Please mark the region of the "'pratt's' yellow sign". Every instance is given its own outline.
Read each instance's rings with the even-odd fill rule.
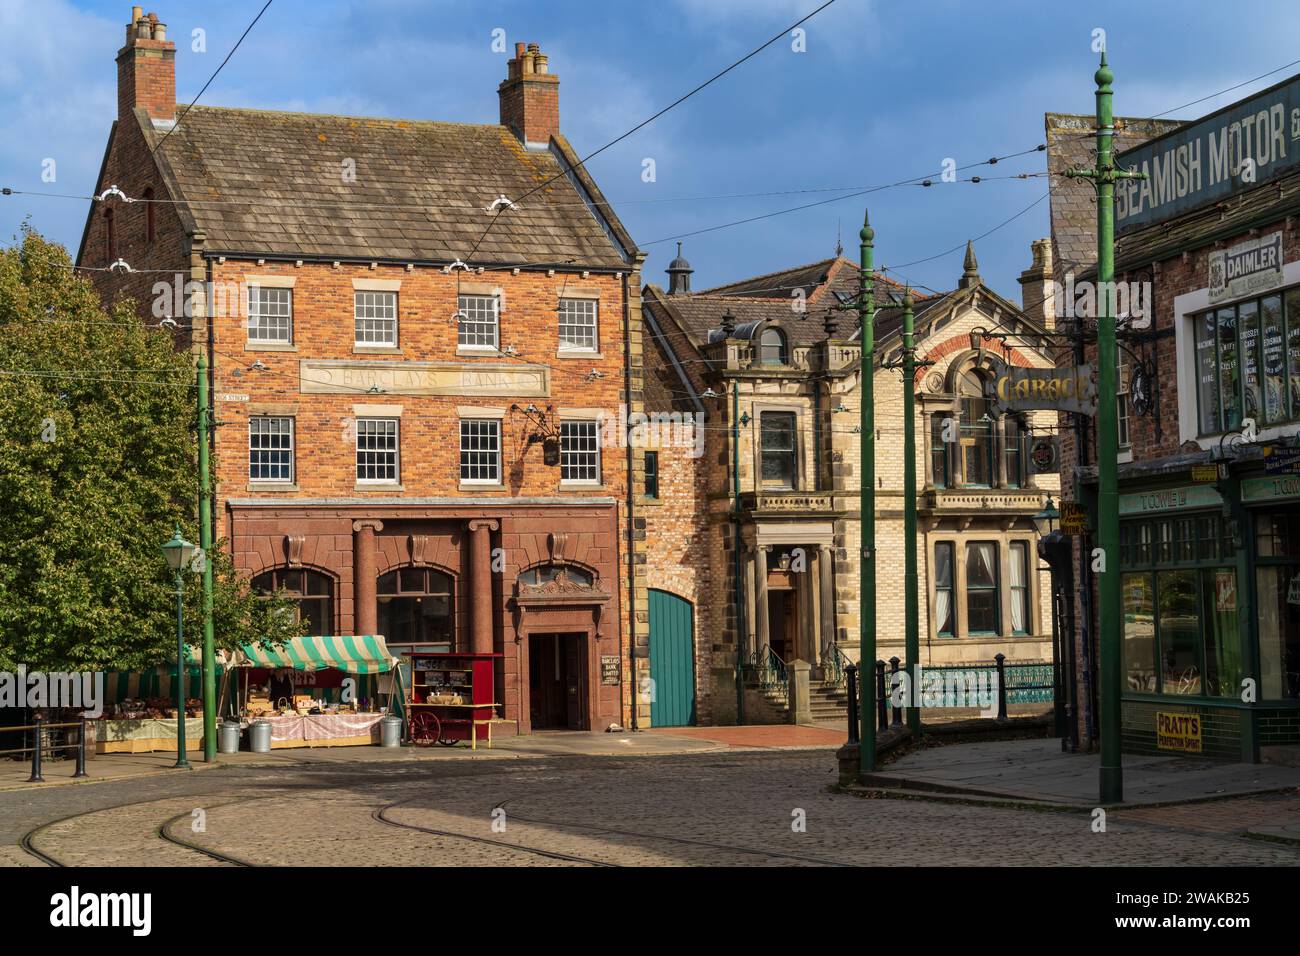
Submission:
[[[1202,753],[1201,719],[1199,715],[1183,713],[1157,712],[1156,716],[1157,728],[1157,748],[1163,750],[1170,750],[1188,753]]]

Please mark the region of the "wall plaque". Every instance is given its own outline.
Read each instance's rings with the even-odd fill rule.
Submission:
[[[616,655],[601,655],[601,684],[606,685],[618,685],[621,681],[621,658]]]
[[[300,393],[361,395],[368,394],[497,397],[549,397],[549,367],[534,364],[324,360],[301,360],[300,365]]]

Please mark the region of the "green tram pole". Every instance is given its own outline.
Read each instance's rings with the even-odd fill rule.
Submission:
[[[909,288],[905,293],[903,300],[902,335],[903,349],[902,363],[903,379],[904,454],[903,494],[904,498],[905,591],[905,653],[907,664],[910,699],[907,704],[907,725],[913,733],[919,735],[921,728],[917,666],[919,659],[919,589],[916,533],[917,519],[916,487],[915,378],[917,364],[915,356],[913,301]]]
[[[859,650],[860,716],[859,771],[863,774],[874,772],[876,764],[876,683],[875,679],[876,637],[875,509],[874,398],[873,394],[874,352],[873,232],[868,215],[864,213],[864,223],[860,233],[860,262],[858,307],[861,351],[860,374],[860,513]]]
[[[216,693],[213,606],[213,581],[212,558],[213,539],[212,520],[212,493],[209,452],[210,414],[209,408],[208,367],[205,355],[200,351],[197,362],[199,490],[199,503],[200,545],[203,555],[202,584],[202,609],[203,631],[202,658],[203,742],[205,763],[214,761],[216,753]]]
[[[1118,563],[1119,526],[1117,481],[1118,409],[1113,397],[1117,392],[1117,350],[1114,290],[1114,185],[1118,179],[1140,178],[1140,174],[1117,170],[1113,164],[1113,77],[1103,49],[1095,76],[1097,143],[1095,168],[1071,168],[1066,176],[1092,179],[1097,192],[1097,348],[1099,404],[1096,418],[1098,481],[1097,520],[1097,548],[1093,563],[1099,573],[1100,735],[1101,763],[1099,787],[1101,803],[1118,803],[1123,801],[1121,746],[1121,593]]]
[[[740,438],[738,381],[733,379],[731,392],[732,404],[731,427],[732,435],[733,538],[734,571],[733,590],[735,639],[736,643],[736,688],[737,724],[745,724],[744,701],[745,630],[743,626],[744,612],[742,592],[741,517],[739,465],[739,442]]]

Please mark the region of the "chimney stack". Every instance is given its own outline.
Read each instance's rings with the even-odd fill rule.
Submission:
[[[1019,281],[1022,288],[1022,308],[1026,316],[1037,322],[1050,332],[1055,326],[1055,308],[1051,240],[1045,237],[1034,241],[1030,244],[1033,258],[1031,267],[1020,274]]]
[[[126,25],[126,43],[117,55],[119,120],[126,119],[136,108],[144,108],[154,120],[171,120],[175,118],[175,44],[166,37],[166,25],[160,21],[155,13],[143,14],[140,6],[133,6],[131,22]]]
[[[508,61],[508,77],[499,85],[500,122],[514,133],[526,147],[543,149],[548,148],[551,136],[559,133],[558,77],[548,72],[548,57],[540,52],[538,44],[515,43],[515,58]]]

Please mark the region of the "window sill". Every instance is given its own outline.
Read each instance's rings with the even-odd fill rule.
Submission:
[[[559,488],[560,493],[569,492],[573,492],[602,491],[607,489],[605,483],[591,482],[561,481]]]
[[[296,483],[288,482],[260,481],[251,481],[246,485],[246,490],[250,492],[298,492],[300,489]]]
[[[394,354],[398,355],[402,354],[402,349],[398,346],[374,345],[367,345],[355,344],[352,350],[354,354]]]
[[[354,486],[354,492],[374,492],[401,491],[405,490],[403,484],[397,483],[373,482],[375,483],[359,483]]]
[[[636,506],[655,507],[660,507],[664,503],[662,497],[647,497],[642,495],[637,497],[636,502]]]
[[[245,346],[245,351],[298,352],[298,347],[292,343],[246,341]]]
[[[457,356],[501,356],[502,354],[498,348],[490,347],[482,347],[458,346],[456,352]]]
[[[570,359],[577,359],[600,360],[604,358],[603,353],[595,350],[573,349],[561,349],[556,351],[556,357],[561,360]]]
[[[459,490],[465,492],[488,491],[505,491],[505,484],[497,482],[469,482],[461,481],[458,486]]]

